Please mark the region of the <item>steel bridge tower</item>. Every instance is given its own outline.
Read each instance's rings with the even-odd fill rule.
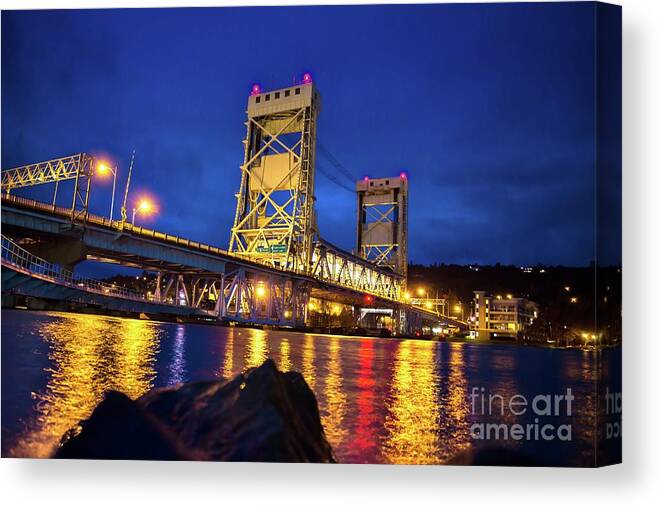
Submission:
[[[242,175],[234,220],[229,243],[229,251],[243,257],[278,268],[303,273],[311,272],[316,225],[314,207],[315,147],[317,118],[321,104],[320,97],[309,75],[305,75],[302,83],[291,87],[265,92],[255,85],[248,99],[244,160],[241,166]]]
[[[408,234],[408,181],[406,173],[401,173],[398,177],[371,179],[367,177],[356,183],[357,201],[357,241],[356,254],[372,262],[377,265],[391,270],[403,276],[406,282],[408,262],[407,252]]]

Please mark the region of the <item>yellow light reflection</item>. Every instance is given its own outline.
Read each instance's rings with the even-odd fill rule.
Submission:
[[[438,462],[438,402],[436,395],[434,364],[434,343],[405,340],[399,343],[395,356],[394,373],[392,383],[392,395],[387,399],[388,413],[385,422],[387,433],[383,454],[390,463],[401,464],[425,464]]]
[[[279,366],[278,364],[280,370],[285,372],[291,370],[290,349],[289,341],[285,337],[280,343],[280,351]]]
[[[154,366],[158,343],[159,330],[151,322],[98,316],[52,313],[54,320],[43,324],[39,331],[50,348],[49,359],[52,366],[49,370],[50,377],[44,392],[34,393],[36,416],[36,424],[29,424],[30,432],[22,435],[16,447],[9,452],[11,456],[48,457],[63,434],[80,420],[87,418],[108,390],[118,390],[133,398],[139,397],[151,388],[156,374]]]
[[[269,354],[268,344],[265,331],[258,329],[245,329],[241,331],[248,333],[248,340],[246,344],[245,368],[258,367],[266,360]]]
[[[312,390],[314,391],[316,386],[316,379],[314,361],[315,356],[314,345],[314,337],[311,335],[305,335],[303,349],[302,373],[306,381]]]
[[[464,359],[464,345],[457,343],[449,343],[448,370],[448,381],[447,398],[443,404],[447,416],[443,420],[442,433],[452,436],[445,442],[443,459],[447,460],[470,446],[470,426],[469,422],[470,408],[468,404],[468,391],[467,380],[465,375],[466,367]]]
[[[340,339],[335,336],[330,339],[328,370],[325,380],[325,405],[322,415],[322,423],[327,437],[333,448],[339,448],[342,444],[346,437],[348,431],[342,426],[346,412],[347,396],[345,392],[343,384]]]
[[[226,340],[225,351],[221,373],[221,377],[226,379],[233,376],[233,353],[235,328],[228,328],[228,335]]]

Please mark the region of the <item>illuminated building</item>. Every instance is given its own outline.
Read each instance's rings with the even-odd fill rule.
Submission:
[[[470,319],[470,337],[486,341],[495,337],[502,337],[520,339],[525,335],[526,330],[538,316],[539,309],[537,304],[525,298],[513,297],[509,294],[504,297],[500,295],[493,295],[483,291],[475,291],[473,303],[474,312]]]

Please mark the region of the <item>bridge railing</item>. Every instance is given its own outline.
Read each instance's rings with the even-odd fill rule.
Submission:
[[[31,253],[13,241],[8,237],[2,234],[1,241],[1,253],[2,263],[31,275],[69,287],[109,296],[140,301],[149,301],[146,297],[137,292],[130,289],[88,278],[75,277],[73,273],[57,264],[51,263]]]
[[[85,222],[92,224],[111,228],[121,231],[130,232],[134,234],[149,238],[176,244],[183,247],[193,248],[214,254],[231,256],[225,250],[203,243],[179,237],[175,235],[164,233],[118,220],[110,220],[109,218],[89,213]],[[72,210],[66,208],[15,195],[3,195],[2,200],[17,204],[21,206],[43,211],[68,218]]]

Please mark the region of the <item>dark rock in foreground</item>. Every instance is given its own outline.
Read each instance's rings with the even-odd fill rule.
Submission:
[[[169,460],[195,459],[192,454],[187,453],[177,441],[176,437],[154,417],[147,413],[135,402],[120,392],[110,391],[96,408],[88,419],[80,423],[81,429],[77,435],[75,429],[69,430],[62,439],[63,444],[55,453],[54,458],[73,459],[77,458],[96,459],[124,459]]]
[[[299,372],[279,372],[271,359],[257,368],[252,368],[228,381],[197,382],[152,390],[134,402],[120,393],[110,392],[96,408],[90,418],[82,422],[80,433],[64,435],[62,446],[54,454],[58,458],[123,459],[158,459],[162,460],[195,459],[226,461],[301,462],[335,462],[332,450],[324,434],[315,397]]]

